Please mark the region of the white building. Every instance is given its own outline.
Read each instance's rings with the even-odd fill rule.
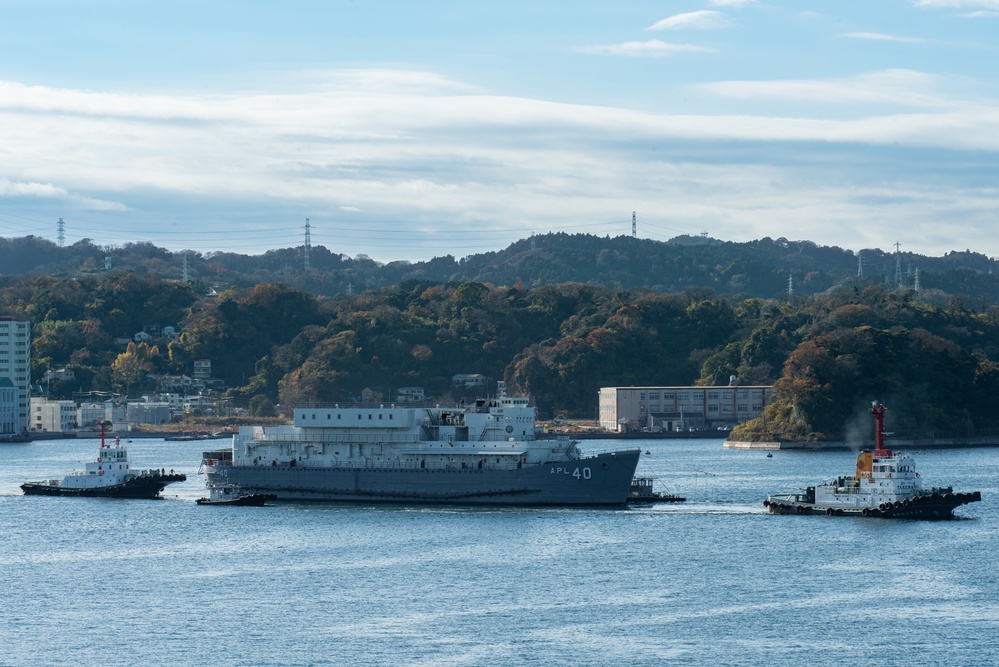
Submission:
[[[212,364],[211,360],[206,359],[194,360],[194,378],[201,380],[206,380],[212,377]]]
[[[29,412],[31,343],[29,322],[17,321],[9,317],[0,317],[0,378],[8,378],[18,391],[18,400],[19,423],[22,431],[30,428]]]
[[[171,416],[170,405],[165,402],[128,402],[126,405],[126,420],[129,429],[136,424],[163,424],[171,422]]]
[[[6,377],[0,377],[0,436],[7,436],[20,434],[23,430],[21,426],[19,400],[20,392],[10,379]]]
[[[649,387],[604,387],[599,390],[599,415],[601,427],[607,430],[621,432],[630,430],[675,431],[733,426],[759,416],[772,397],[774,390],[772,386],[697,386]]]
[[[478,388],[485,387],[488,381],[487,377],[481,374],[457,374],[452,376],[452,382],[453,386],[459,386],[467,389],[472,388]]]
[[[421,402],[425,400],[425,390],[421,387],[402,387],[397,390],[397,393],[396,401],[400,403],[415,402]]]
[[[69,432],[77,429],[77,407],[75,402],[71,400],[52,400],[42,397],[31,397],[30,401],[32,417],[31,429],[35,431],[60,432]]]
[[[101,403],[84,403],[77,407],[77,423],[81,428],[98,425],[105,420],[105,404]]]

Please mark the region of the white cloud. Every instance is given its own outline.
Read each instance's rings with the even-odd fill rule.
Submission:
[[[910,70],[891,69],[841,79],[813,80],[729,81],[701,84],[700,88],[722,96],[740,99],[776,99],[833,104],[874,104],[901,105],[924,108],[948,108],[958,106],[959,102],[935,91],[941,81],[940,77]]]
[[[0,177],[0,198],[8,198],[27,197],[45,199],[64,200],[72,203],[86,210],[122,211],[127,210],[126,206],[118,202],[109,201],[73,194],[64,188],[50,183],[15,181]]]
[[[679,53],[701,53],[714,52],[714,49],[692,45],[667,43],[657,40],[649,40],[644,42],[636,41],[613,45],[599,45],[577,48],[576,51],[584,53],[603,55],[614,55],[636,57],[660,57],[669,56]]]
[[[915,0],[914,5],[918,7],[945,8],[972,8],[999,9],[999,0]]]
[[[729,27],[732,23],[730,18],[722,12],[711,10],[701,10],[692,12],[677,14],[663,19],[644,29],[649,30],[682,29],[715,29]]]
[[[438,77],[374,71],[369,82],[361,70],[323,75],[321,84],[297,93],[258,92],[222,95],[144,96],[0,84],[0,149],[5,177],[0,180],[0,195],[6,202],[34,198],[93,208],[128,209],[132,238],[152,238],[156,216],[197,221],[199,231],[210,229],[204,219],[228,220],[243,233],[250,218],[261,225],[301,213],[314,223],[314,241],[338,252],[363,252],[379,259],[413,258],[497,249],[503,230],[517,227],[506,240],[523,237],[523,225],[536,220],[557,229],[562,224],[630,218],[631,210],[669,212],[669,226],[741,241],[768,234],[843,244],[844,235],[854,234],[859,247],[885,243],[872,230],[892,238],[903,231],[933,239],[942,219],[951,224],[993,224],[996,194],[960,181],[972,154],[977,172],[999,167],[999,105],[950,103],[937,93],[940,77],[896,69],[834,81],[717,82],[704,89],[737,99],[813,100],[823,109],[843,97],[865,103],[891,100],[921,107],[920,113],[873,116],[853,120],[744,114],[680,115],[459,92],[465,87]],[[488,229],[493,235],[474,248],[419,242],[416,230]],[[353,242],[344,234],[322,236],[322,217],[359,229]],[[400,230],[389,241],[359,230],[392,220]],[[203,203],[214,202],[216,211],[207,219]],[[86,234],[104,242],[97,230]]]
[[[895,42],[904,43],[922,43],[926,41],[920,38],[903,37],[871,32],[852,32],[845,33],[839,36],[849,38],[866,40]]]

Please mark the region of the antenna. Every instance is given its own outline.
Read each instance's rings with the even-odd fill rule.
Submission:
[[[637,239],[637,219],[636,214],[633,210],[632,219],[632,237]]]
[[[306,217],[305,226],[304,249],[304,271],[310,271],[310,251],[311,247],[310,224],[310,219]]]
[[[59,247],[63,247],[65,239],[65,224],[64,220],[60,217],[57,222],[57,239]]]

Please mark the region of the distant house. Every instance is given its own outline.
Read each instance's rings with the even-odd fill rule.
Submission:
[[[194,377],[201,380],[205,380],[211,377],[212,373],[212,362],[208,359],[194,360]]]
[[[139,343],[146,342],[147,344],[151,341],[153,337],[148,333],[144,331],[141,331],[134,334],[133,339],[134,343]]]
[[[481,374],[457,374],[451,377],[453,386],[462,387],[468,389],[485,387],[488,381],[487,377]]]
[[[375,403],[383,401],[383,393],[374,390],[370,388],[366,388],[361,391],[361,401],[367,403]]]
[[[423,387],[400,387],[397,391],[396,401],[400,403],[417,402],[425,401],[425,393]]]
[[[183,392],[193,390],[194,386],[194,382],[192,378],[186,375],[164,375],[157,378],[157,382],[158,390],[162,392]]]
[[[72,369],[66,368],[56,370],[49,370],[44,373],[42,379],[49,382],[63,382],[75,380],[75,373]]]

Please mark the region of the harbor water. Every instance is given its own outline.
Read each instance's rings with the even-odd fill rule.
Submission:
[[[17,486],[24,481],[60,477],[95,456],[95,440],[66,440],[0,445],[0,632],[4,638],[0,665],[274,665],[796,665],[998,665],[999,657],[999,449],[926,450],[914,452],[925,484],[981,492],[983,501],[959,507],[955,521],[920,521],[767,515],[762,499],[853,471],[853,455],[842,452],[759,452],[722,449],[722,440],[639,441],[644,454],[638,472],[657,475],[687,503],[608,509],[429,507],[290,503],[264,507],[202,507],[193,501],[204,494],[204,478],[197,475],[201,451],[225,446],[225,441],[175,442],[144,438],[129,445],[133,468],[163,467],[188,474],[188,481],[168,486],[161,501],[24,497]],[[622,441],[586,441],[584,451],[625,445]]]

